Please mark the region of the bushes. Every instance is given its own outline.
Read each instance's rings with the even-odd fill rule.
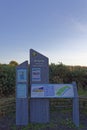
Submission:
[[[15,76],[16,78],[15,74],[16,76],[15,66],[7,65],[0,65],[0,96],[8,96],[15,93]]]
[[[61,63],[62,64],[54,65],[56,64],[51,64],[49,67],[49,73],[50,71],[49,77],[50,75],[50,83],[71,83],[72,81],[76,81],[76,82],[78,86],[78,88],[80,88],[84,90],[87,89],[87,67],[75,66],[67,66]]]
[[[86,90],[87,88],[87,67],[75,66],[67,66],[61,63],[62,64],[55,64],[57,65],[53,64],[49,65],[49,82],[52,83],[71,83],[72,81],[76,81],[77,84],[79,89],[81,89]],[[12,64],[5,65],[0,64],[0,96],[8,96],[14,94],[15,94],[16,74],[16,65],[18,64],[13,64],[15,62],[12,62]],[[30,70],[30,65],[29,68]],[[28,83],[30,83],[29,81]]]

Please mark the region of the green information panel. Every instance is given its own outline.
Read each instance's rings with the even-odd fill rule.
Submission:
[[[61,97],[62,99],[62,97],[65,98],[73,98],[74,97],[74,93],[73,86],[72,84],[32,84],[31,89],[31,97],[34,98],[32,97],[37,98],[57,98]]]

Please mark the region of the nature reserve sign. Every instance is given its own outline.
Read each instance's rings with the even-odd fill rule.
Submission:
[[[34,98],[73,98],[74,97],[74,93],[73,86],[72,84],[32,84],[31,89],[31,97]]]
[[[49,99],[52,98],[72,98],[73,120],[74,123],[78,128],[79,124],[79,100],[77,91],[77,87],[75,82],[73,82],[70,84],[50,84],[49,81],[49,59],[45,56],[32,49],[30,49],[30,71],[28,71],[28,61],[26,61],[21,64],[17,66],[16,71],[16,125],[27,125],[29,122],[34,123],[46,123],[50,122],[50,110]],[[28,75],[30,75],[30,79],[29,80]],[[30,85],[28,84],[29,82],[30,80]],[[30,95],[27,94],[30,93]],[[29,74],[27,73],[30,72]],[[29,89],[27,88],[30,87]],[[29,109],[28,107],[29,105]],[[29,91],[31,92],[28,92]]]

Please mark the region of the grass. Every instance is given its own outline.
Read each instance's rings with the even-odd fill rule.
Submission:
[[[6,98],[6,97],[1,98],[0,101],[0,117],[3,116],[7,115],[8,114],[13,112],[14,110],[15,112],[15,98],[11,96],[11,97]],[[10,107],[9,108],[9,106],[10,106]],[[13,110],[13,108],[14,108],[14,109]]]
[[[87,90],[79,89],[78,91],[78,95],[81,96],[87,96]]]
[[[85,128],[84,127],[81,123],[79,127],[76,127],[75,125],[70,118],[65,118],[67,119],[62,119],[61,121],[57,120],[59,121],[55,123],[53,122],[52,122],[45,124],[35,123],[37,124],[30,123],[26,126],[17,126],[15,125],[11,127],[12,129],[13,130],[20,130],[18,129],[23,130],[48,130],[57,129],[58,127],[58,130],[60,125],[62,127],[65,128],[69,129],[68,128],[70,129],[77,130],[81,130],[81,128]]]
[[[76,128],[76,127],[72,121],[72,120],[68,118],[66,119],[64,121],[64,118],[61,122],[61,125],[66,126],[69,128]]]
[[[39,123],[33,124],[35,123],[30,123],[26,126],[20,126],[22,127],[14,125],[12,128],[14,130],[20,129],[21,130],[41,130],[47,128],[54,128],[55,126],[55,124],[51,122],[52,123],[48,123],[44,124]]]
[[[81,124],[79,128],[75,128],[77,127],[75,126],[70,118],[59,120],[58,118],[58,121],[56,117],[54,120],[53,118],[50,122],[50,123],[45,124],[41,124],[37,123],[37,124],[30,123],[26,126],[25,127],[23,126],[19,128],[19,127],[14,124],[11,125],[12,130],[18,130],[16,129],[20,130],[18,129],[23,130],[42,130],[49,129],[49,130],[53,128],[53,129],[58,127],[60,125],[64,127],[71,128],[73,128],[73,130],[75,129],[80,130],[78,129],[83,128],[83,127]],[[15,99],[14,97],[10,97],[8,98],[4,98],[0,99],[0,111],[3,110],[4,107],[6,114],[11,116],[11,117],[15,116],[15,112],[14,114],[15,108]],[[56,107],[53,107],[50,112],[57,112],[57,111],[65,114],[72,111],[72,109],[70,108],[66,109],[68,108],[61,109]],[[82,112],[87,115],[87,111],[85,110]],[[81,91],[80,93],[82,94],[83,92]],[[53,106],[52,104],[51,108]]]

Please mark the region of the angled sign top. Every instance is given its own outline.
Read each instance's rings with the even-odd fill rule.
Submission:
[[[47,57],[32,49],[30,49],[30,81],[31,85],[33,83],[48,83],[49,81],[49,71],[48,58]]]

